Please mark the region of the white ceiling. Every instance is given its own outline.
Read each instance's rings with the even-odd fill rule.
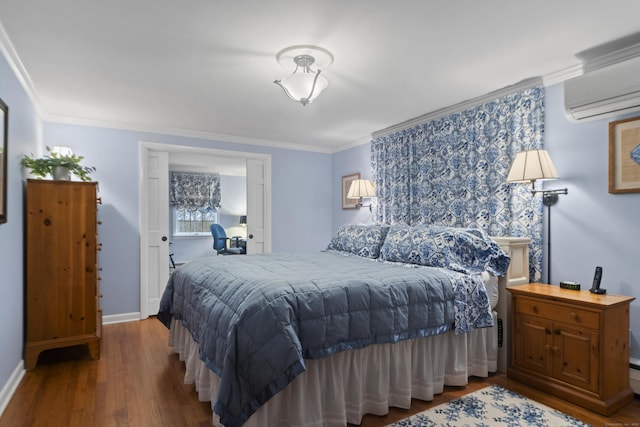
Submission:
[[[577,53],[640,31],[640,0],[355,0],[281,1],[155,0],[1,0],[0,5],[0,39],[5,55],[23,80],[44,120],[121,128],[332,152],[369,141],[370,133],[539,75],[548,79],[575,72],[580,63]],[[272,81],[286,74],[274,57],[282,48],[299,44],[314,44],[330,50],[335,57],[333,65],[323,72],[330,85],[313,104],[304,107],[288,99]]]

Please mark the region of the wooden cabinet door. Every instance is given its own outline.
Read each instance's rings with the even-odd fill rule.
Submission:
[[[553,344],[552,323],[543,319],[526,315],[517,315],[513,339],[515,352],[514,357],[514,364],[546,375],[551,375],[553,367],[550,350]]]
[[[589,329],[573,327],[556,323],[554,327],[554,343],[552,348],[553,360],[553,377],[586,390],[598,392],[598,369],[599,351],[598,332]]]

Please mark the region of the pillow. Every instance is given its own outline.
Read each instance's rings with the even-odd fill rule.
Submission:
[[[510,262],[509,256],[503,251],[501,247],[480,229],[437,226],[420,226],[392,225],[389,230],[380,252],[381,258],[388,261],[406,263],[445,268],[469,274],[487,271],[497,276],[505,275]]]
[[[390,227],[383,225],[342,225],[332,239],[327,249],[354,254],[363,257],[375,259],[379,257],[380,249]]]

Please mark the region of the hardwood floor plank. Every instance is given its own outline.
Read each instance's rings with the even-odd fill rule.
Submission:
[[[211,402],[200,402],[193,385],[183,384],[185,366],[168,345],[168,330],[154,318],[143,321],[105,325],[103,331],[101,360],[92,361],[86,348],[60,349],[43,353],[36,369],[26,373],[0,420],[0,427],[115,427],[128,426],[207,427],[212,425]],[[596,426],[640,426],[640,399],[636,399],[611,417],[605,417],[512,380],[503,375],[493,375],[485,379],[471,377],[467,387],[448,387],[431,402],[413,400],[410,409],[391,408],[389,414],[382,416],[366,415],[361,422],[360,427],[380,427],[495,383]]]

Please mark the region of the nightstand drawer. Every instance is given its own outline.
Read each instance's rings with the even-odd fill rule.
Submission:
[[[515,308],[516,312],[531,315],[538,316],[549,320],[558,321],[572,325],[578,325],[593,329],[599,329],[600,316],[599,313],[579,309],[565,305],[550,303],[542,301],[538,299],[532,299],[520,297],[516,299]]]

